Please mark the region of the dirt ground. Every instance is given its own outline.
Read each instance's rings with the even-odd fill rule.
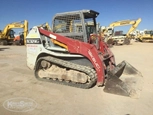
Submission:
[[[111,49],[115,55],[117,64],[123,60],[125,60],[131,64],[141,72],[144,78],[143,90],[142,91],[139,99],[135,99],[127,97],[110,94],[104,92],[102,87],[94,87],[90,89],[82,89],[66,86],[36,80],[33,73],[26,65],[26,50],[25,46],[0,46],[0,109],[1,115],[153,115],[153,89],[152,91],[153,85],[153,56],[151,52],[153,52],[153,43],[144,43],[132,42],[132,44],[130,45],[119,46],[115,46]],[[24,97],[32,99],[37,103],[37,107],[33,110],[28,112],[12,112],[7,110],[3,107],[3,103],[8,99],[15,98],[19,97]]]

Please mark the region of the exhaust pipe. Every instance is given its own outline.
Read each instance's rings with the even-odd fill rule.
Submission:
[[[125,61],[123,61],[117,65],[113,70],[108,72],[108,77],[106,83],[105,82],[104,92],[120,95],[124,96],[128,96],[132,98],[138,98],[140,97],[140,93],[142,89],[143,81],[143,77],[141,73],[135,68],[127,62]]]

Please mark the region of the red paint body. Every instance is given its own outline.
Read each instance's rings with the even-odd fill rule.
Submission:
[[[103,85],[105,79],[105,75],[104,71],[105,69],[105,65],[103,61],[103,55],[105,55],[105,53],[109,53],[111,59],[112,57],[113,59],[113,55],[104,42],[99,39],[99,47],[98,51],[95,45],[83,42],[62,36],[52,32],[45,30],[39,28],[40,33],[46,36],[50,37],[50,34],[54,35],[55,37],[56,35],[56,40],[64,44],[68,47],[68,51],[73,54],[79,54],[84,56],[89,59],[92,63],[97,73],[97,85]],[[111,61],[115,62],[112,60],[111,60]]]

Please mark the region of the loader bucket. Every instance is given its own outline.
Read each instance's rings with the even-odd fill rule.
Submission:
[[[127,62],[125,61],[123,61],[117,65],[112,71],[108,72],[108,77],[106,83],[105,82],[104,92],[120,95],[124,96],[128,96],[132,98],[139,98],[140,94],[140,92],[142,89],[143,81],[143,77],[139,71]]]

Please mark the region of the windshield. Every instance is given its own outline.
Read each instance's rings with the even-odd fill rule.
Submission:
[[[78,39],[82,41],[86,41],[90,38],[90,34],[96,33],[96,25],[95,16],[94,18],[93,14],[87,13],[83,13],[83,16],[78,13],[79,14],[76,13],[72,14],[64,14],[55,16],[54,20],[53,21],[53,32],[62,34],[63,35],[74,39]],[[87,39],[86,37],[87,35]]]
[[[78,33],[82,32],[82,28],[81,19],[79,14],[74,14],[76,15],[71,15],[57,16],[54,20],[53,31],[57,33],[72,33],[70,32]]]
[[[53,31],[57,33],[69,33],[73,32],[75,33],[79,33],[83,32],[82,22],[79,14],[73,14],[75,15],[70,15],[56,16],[54,20]],[[88,14],[84,14],[84,20],[87,32],[87,34],[94,33],[96,33],[96,25],[94,20],[95,19],[88,16],[85,16]]]

